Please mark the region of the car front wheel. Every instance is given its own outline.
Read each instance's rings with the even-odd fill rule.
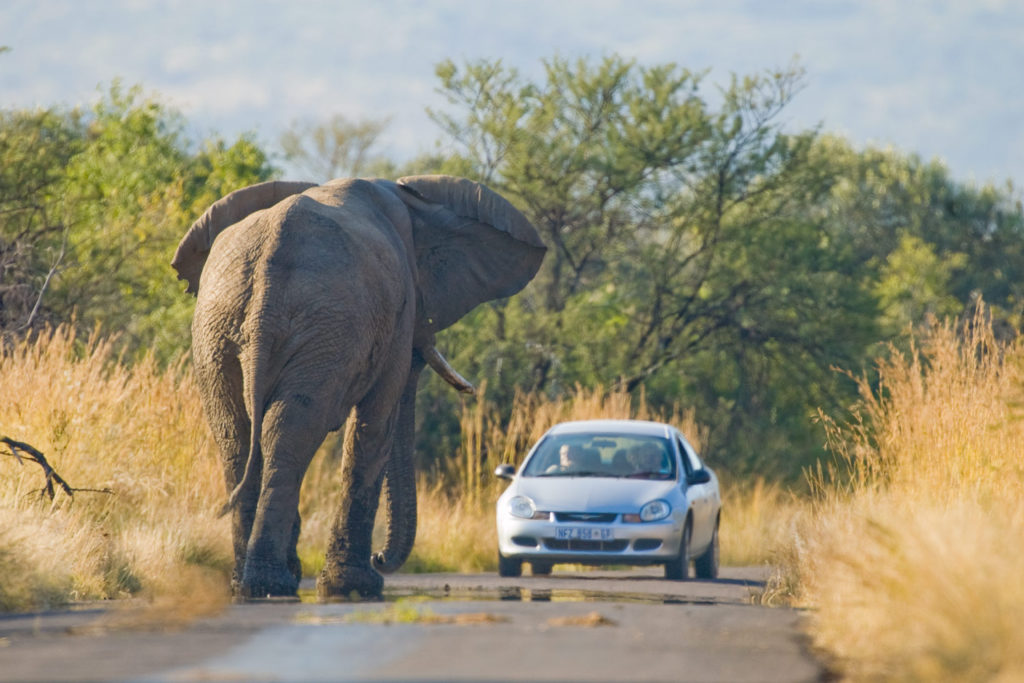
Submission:
[[[691,534],[691,523],[687,520],[684,530],[680,545],[679,553],[675,559],[666,562],[664,571],[666,580],[686,580],[688,577],[690,557],[689,556],[689,549]]]
[[[541,562],[531,562],[531,571],[534,576],[542,576],[550,575],[552,572],[553,564],[549,562]]]
[[[498,557],[498,574],[502,577],[517,577],[521,576],[522,570],[522,560],[514,558],[508,558],[502,555],[499,550]]]
[[[720,554],[719,539],[719,523],[717,519],[716,521],[711,543],[705,552],[695,559],[695,574],[697,578],[706,579],[717,579],[719,571],[719,558]]]

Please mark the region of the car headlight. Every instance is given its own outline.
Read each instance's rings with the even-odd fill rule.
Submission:
[[[515,517],[526,519],[532,519],[537,511],[535,506],[532,500],[525,496],[518,495],[513,497],[509,500],[508,507],[510,514]]]
[[[640,515],[640,519],[645,522],[657,521],[668,517],[671,512],[671,507],[669,503],[663,500],[656,500],[648,503],[641,508]]]
[[[671,512],[671,505],[666,501],[658,499],[645,504],[641,509],[639,514],[623,514],[623,521],[628,523],[649,522],[657,521],[665,518],[669,516]]]

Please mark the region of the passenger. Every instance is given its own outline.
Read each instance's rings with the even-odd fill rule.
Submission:
[[[633,475],[640,475],[655,474],[659,473],[663,463],[662,456],[662,450],[655,444],[649,443],[636,446],[630,454],[632,463],[634,467]]]
[[[545,470],[545,474],[574,472],[579,470],[582,464],[583,456],[583,452],[581,447],[577,445],[563,444],[560,449],[559,454],[559,462],[550,466]]]

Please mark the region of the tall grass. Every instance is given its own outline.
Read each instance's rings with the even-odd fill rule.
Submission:
[[[227,576],[230,549],[226,523],[215,516],[215,501],[224,496],[221,471],[200,408],[191,373],[183,366],[160,370],[151,358],[128,367],[115,353],[112,341],[95,336],[79,340],[69,326],[62,326],[30,342],[22,342],[0,355],[0,434],[36,446],[72,488],[109,489],[111,493],[77,491],[72,498],[59,491],[52,501],[39,494],[44,478],[37,464],[0,457],[0,566],[5,570],[0,595],[0,609],[16,609],[86,599],[104,599],[143,594],[187,596],[196,583],[175,578],[207,572]]]
[[[855,418],[843,425],[827,420],[839,467],[814,474],[817,497],[812,514],[805,515],[788,549],[788,583],[797,587],[797,599],[814,607],[812,629],[815,644],[831,654],[848,677],[859,680],[1024,680],[1024,479],[1022,401],[1024,397],[1024,347],[1021,343],[999,344],[980,313],[968,327],[936,326],[922,345],[879,364],[879,388],[861,378],[861,402]]]
[[[187,363],[164,369],[151,359],[128,364],[116,355],[114,342],[96,335],[78,339],[70,327],[60,327],[0,354],[0,435],[35,445],[73,488],[111,490],[110,494],[79,489],[72,498],[59,491],[52,501],[40,495],[44,474],[36,464],[0,456],[0,610],[25,609],[72,601],[148,595],[155,601],[194,599],[212,607],[226,601],[231,557],[229,522],[215,516],[226,495],[218,455],[202,413],[196,385]],[[479,395],[461,405],[462,442],[458,452],[436,471],[421,473],[419,485],[419,534],[406,571],[486,571],[495,569],[494,504],[505,483],[492,475],[498,463],[519,464],[530,446],[554,423],[572,419],[629,417],[672,421],[700,448],[703,434],[690,415],[679,408],[664,416],[650,409],[642,394],[579,388],[557,401],[520,393],[507,411],[489,400],[484,386]],[[320,570],[332,518],[338,506],[340,435],[330,435],[306,475],[299,507],[304,521],[299,550],[307,576]],[[739,495],[728,498],[722,534],[725,560],[762,561],[770,539],[767,507],[785,502],[786,493],[764,482],[734,486]]]

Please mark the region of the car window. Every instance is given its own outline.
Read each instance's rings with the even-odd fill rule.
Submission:
[[[678,444],[686,460],[687,471],[690,472],[704,468],[703,465],[696,453],[696,452],[686,439],[680,436],[677,436]]]
[[[569,476],[620,477],[654,479],[674,479],[676,475],[676,466],[670,442],[662,437],[627,434],[564,434],[548,436],[537,446],[523,472],[523,476]]]

